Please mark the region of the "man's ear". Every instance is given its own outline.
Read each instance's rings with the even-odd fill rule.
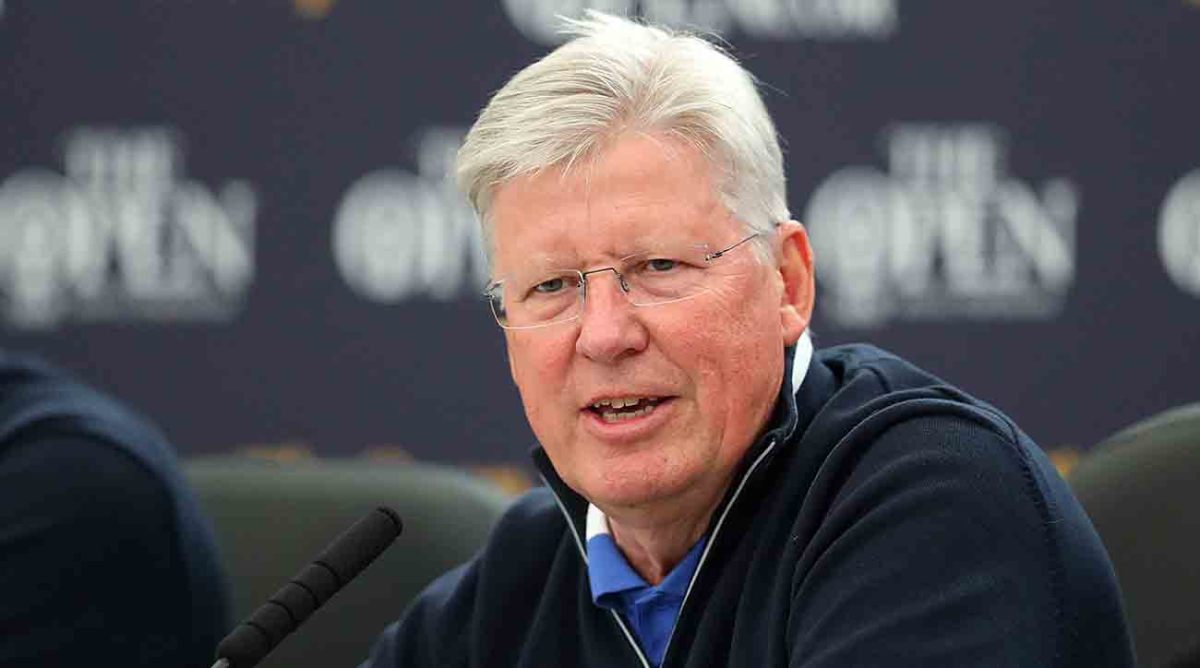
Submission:
[[[797,221],[787,221],[777,226],[775,231],[779,252],[779,270],[783,285],[780,303],[781,324],[785,346],[794,344],[810,324],[815,299],[815,284],[813,256],[806,229]]]

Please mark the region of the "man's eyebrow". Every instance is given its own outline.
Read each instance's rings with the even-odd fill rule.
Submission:
[[[699,243],[668,236],[652,236],[646,235],[631,239],[623,239],[603,253],[584,261],[576,251],[545,251],[530,255],[523,255],[513,268],[513,272],[568,269],[582,269],[586,266],[600,266],[639,254],[673,251],[685,246],[695,246]]]
[[[540,253],[524,257],[515,267],[518,271],[525,270],[536,270],[575,269],[579,262],[576,253]]]

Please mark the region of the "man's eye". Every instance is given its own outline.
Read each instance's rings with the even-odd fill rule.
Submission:
[[[543,281],[535,285],[532,290],[533,293],[544,294],[554,294],[561,291],[566,287],[566,283],[565,279],[561,277],[557,277]]]
[[[665,272],[670,271],[678,267],[680,263],[676,260],[667,258],[653,258],[646,261],[645,265],[648,271],[653,272]]]

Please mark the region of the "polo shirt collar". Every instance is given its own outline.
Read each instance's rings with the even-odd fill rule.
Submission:
[[[706,541],[703,537],[691,548],[687,554],[655,588],[648,584],[630,565],[617,546],[611,534],[606,515],[597,507],[588,503],[586,526],[586,541],[588,560],[587,566],[593,602],[597,605],[610,608],[617,604],[616,595],[651,588],[676,596],[680,601],[684,597]]]

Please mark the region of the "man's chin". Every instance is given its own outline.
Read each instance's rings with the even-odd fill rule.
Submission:
[[[648,509],[677,497],[689,486],[686,481],[671,479],[665,476],[651,476],[644,470],[629,476],[617,476],[609,475],[602,479],[585,483],[582,493],[590,502],[602,508],[631,508]]]

